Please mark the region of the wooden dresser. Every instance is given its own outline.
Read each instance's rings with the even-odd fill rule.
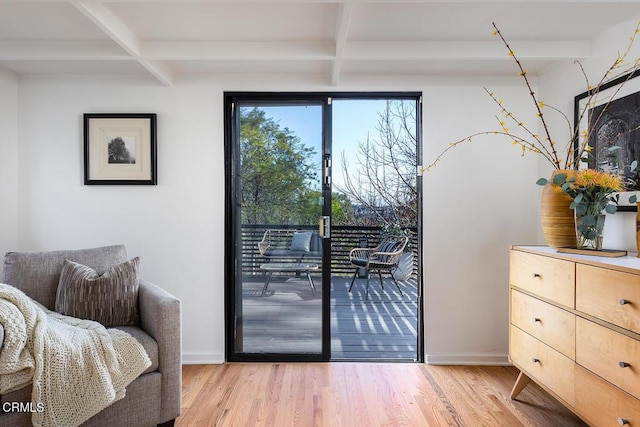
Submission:
[[[640,258],[633,256],[614,258],[561,254],[554,249],[540,246],[514,246],[510,252],[510,360],[521,372],[512,390],[511,398],[516,398],[531,379],[539,384],[589,424],[595,426],[627,425],[640,427]]]

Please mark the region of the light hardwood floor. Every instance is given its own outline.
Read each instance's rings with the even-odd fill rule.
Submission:
[[[533,383],[529,384],[515,402],[508,397],[518,373],[517,369],[510,367],[433,366],[422,364],[326,363],[255,363],[251,364],[230,363],[222,365],[183,365],[183,409],[176,426],[273,426],[277,427],[300,426],[343,426],[347,427],[386,426],[536,426],[585,426],[581,421]]]

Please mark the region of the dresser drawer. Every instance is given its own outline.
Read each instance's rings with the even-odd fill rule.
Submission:
[[[511,289],[511,323],[521,329],[560,352],[571,359],[575,359],[575,315],[545,302],[525,294],[514,289]]]
[[[576,362],[610,382],[640,399],[640,342],[636,340],[579,317],[576,320]]]
[[[520,288],[568,307],[574,308],[575,302],[575,263],[559,259],[512,250],[510,254],[510,285]]]
[[[607,426],[626,425],[630,427],[640,427],[640,400],[636,399],[595,375],[579,366],[575,367],[575,412],[591,425],[596,426]]]
[[[640,275],[636,275],[592,266],[578,264],[576,270],[576,309],[634,332],[640,333]]]
[[[574,399],[574,372],[575,362],[513,325],[510,328],[510,354],[512,362],[520,368],[529,376],[552,391],[569,405],[573,405]]]

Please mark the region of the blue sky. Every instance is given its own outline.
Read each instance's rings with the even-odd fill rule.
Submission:
[[[372,137],[376,135],[376,129],[378,118],[377,112],[383,110],[385,106],[385,100],[362,100],[334,99],[332,103],[333,123],[332,135],[333,139],[333,176],[334,184],[340,184],[342,180],[341,159],[343,151],[348,158],[351,165],[355,165],[355,154],[358,142],[366,140],[368,133]],[[259,107],[283,127],[287,127],[298,136],[305,145],[314,148],[317,154],[317,162],[319,169],[321,164],[322,142],[322,110],[320,105],[312,105],[308,106],[297,106]]]

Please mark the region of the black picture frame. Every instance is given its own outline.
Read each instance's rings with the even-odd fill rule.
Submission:
[[[83,117],[84,131],[84,185],[157,185],[157,115],[153,113],[85,113]]]
[[[640,126],[640,79],[634,79],[640,75],[640,70],[636,70],[605,83],[600,86],[596,98],[591,100],[592,90],[577,95],[574,100],[574,152],[578,153],[584,132],[594,125],[600,128],[595,131],[590,131],[589,144],[592,148],[587,164],[589,168],[617,173],[634,180],[636,184],[627,191],[640,191],[640,176],[637,170],[632,172],[628,170],[628,166],[635,160],[640,163],[640,130],[636,129]],[[636,206],[620,205],[617,210],[623,212],[637,212]],[[601,116],[601,111],[607,103],[606,111]],[[588,101],[594,105],[588,106]],[[592,122],[599,118],[596,123]]]

